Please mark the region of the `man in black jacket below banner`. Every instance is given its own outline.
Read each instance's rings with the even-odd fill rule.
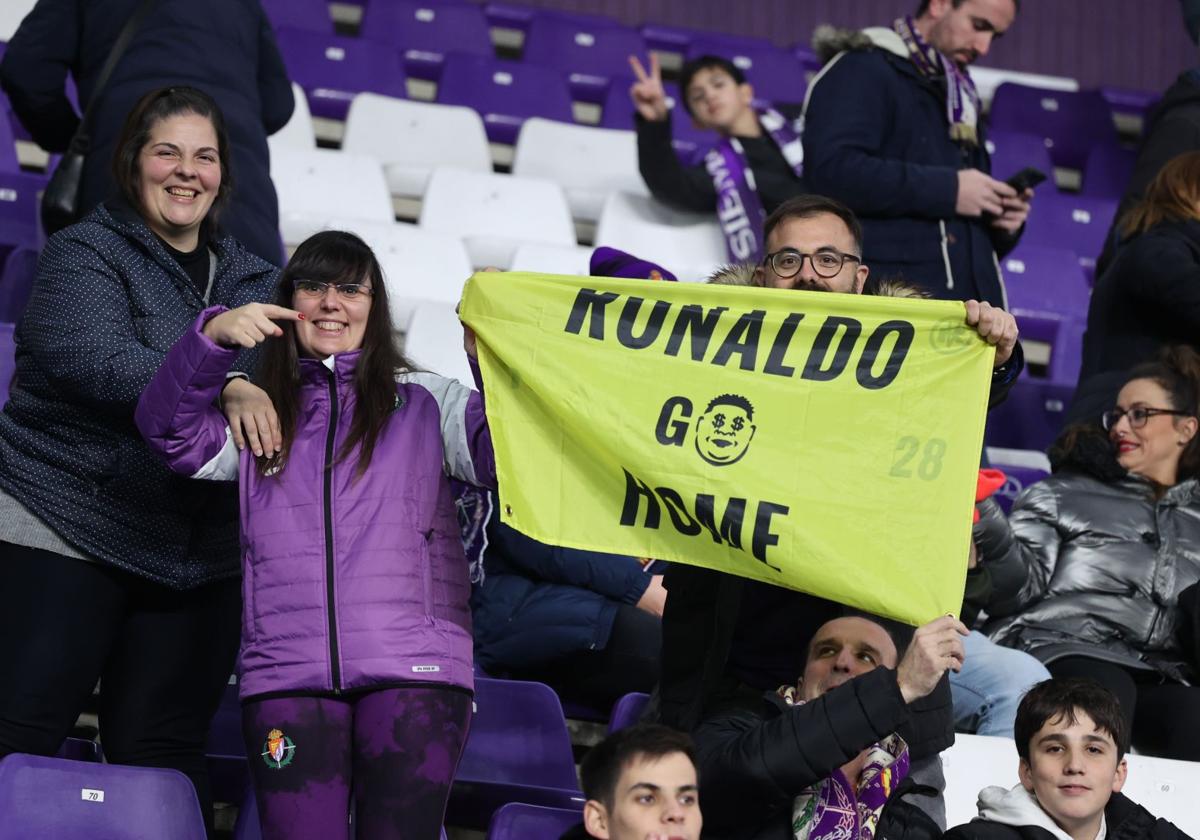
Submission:
[[[270,176],[267,137],[286,125],[294,108],[292,88],[269,23],[258,0],[157,0],[148,10],[103,90],[96,93],[97,78],[119,33],[144,0],[90,0],[86,2],[38,1],[9,41],[0,70],[0,82],[17,115],[38,145],[50,152],[65,152],[80,121],[64,90],[69,72],[84,108],[98,95],[90,122],[90,149],[86,157],[79,198],[81,215],[117,193],[110,174],[112,154],[122,123],[136,101],[151,89],[176,85],[196,86],[214,98],[223,113],[231,142],[232,172],[237,187],[221,220],[222,227],[258,256],[282,266],[277,197]]]
[[[895,731],[909,718],[908,704],[931,693],[947,671],[961,669],[966,626],[948,616],[919,627],[901,659],[895,641],[878,619],[850,614],[824,623],[808,645],[804,670],[798,681],[757,697],[748,697],[713,715],[694,731],[708,838],[754,838],[772,840],[800,837],[810,840],[865,840],[877,836],[898,840],[940,837],[941,829],[926,814],[901,799],[909,769],[908,745]]]
[[[891,28],[872,28],[826,45],[837,52],[813,81],[804,118],[805,177],[811,190],[841,200],[861,218],[865,232],[865,260],[879,277],[894,276],[923,287],[938,298],[986,301],[996,307],[1006,305],[998,260],[1015,246],[1029,211],[1032,190],[1021,192],[991,177],[979,97],[967,70],[1015,20],[1019,0],[923,0],[915,16],[900,17]]]

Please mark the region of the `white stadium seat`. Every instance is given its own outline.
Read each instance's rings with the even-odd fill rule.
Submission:
[[[607,199],[596,230],[595,244],[619,248],[640,258],[653,261],[675,274],[682,281],[702,281],[727,260],[725,244],[718,224],[713,216],[678,212],[650,198],[617,191]]]
[[[307,97],[302,87],[293,82],[292,87],[295,104],[293,113],[287,124],[279,131],[267,139],[273,154],[277,148],[284,147],[303,149],[316,149],[316,141],[311,114],[308,106]]]
[[[450,166],[483,173],[492,173],[492,162],[482,119],[472,108],[407,101],[370,93],[362,93],[355,97],[349,110],[342,147],[345,151],[373,155],[382,162],[392,195],[411,197],[423,195],[433,169],[438,166]]]
[[[404,343],[404,355],[420,369],[457,379],[468,387],[474,387],[474,382],[463,345],[463,330],[453,304],[427,301],[417,304]]]
[[[10,40],[23,19],[34,7],[36,0],[4,0],[0,5],[0,41],[6,42]]]
[[[330,221],[329,228],[349,231],[358,235],[371,247],[380,263],[386,281],[393,324],[397,330],[407,331],[416,308],[422,301],[432,301],[456,305],[460,298],[463,285],[472,272],[470,260],[461,240],[451,235],[425,230],[411,224],[396,222],[388,224],[372,223],[346,219],[338,219]]]
[[[282,147],[272,153],[271,174],[279,199],[281,229],[285,243],[293,247],[316,231],[327,228],[330,220],[337,218],[389,223],[394,220],[391,201],[379,162],[372,157],[322,149],[306,150]]]
[[[576,243],[573,224],[564,194],[558,185],[548,181],[469,171],[439,166],[432,175],[425,195],[420,217],[420,227],[462,237],[475,267],[510,268],[517,246],[529,242],[573,247]]]
[[[514,255],[511,267],[512,271],[522,271],[553,274],[588,276],[590,272],[590,259],[594,249],[582,246],[564,246],[533,244],[525,244],[518,247]]]
[[[513,175],[550,179],[564,188],[573,216],[578,219],[594,222],[599,219],[605,200],[610,193],[618,190],[640,195],[649,195],[639,173],[635,132],[568,124],[540,118],[531,118],[524,123],[516,144]]]

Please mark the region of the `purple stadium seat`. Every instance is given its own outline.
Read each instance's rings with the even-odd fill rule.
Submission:
[[[1090,291],[1086,278],[1075,253],[1064,248],[1054,248],[1022,242],[1000,262],[1006,283],[1010,308],[1042,313],[1062,319],[1086,320]]]
[[[669,103],[673,103],[672,122],[673,144],[676,152],[686,161],[694,161],[716,144],[719,138],[715,133],[697,128],[683,106],[678,86],[673,82],[663,82]],[[635,130],[634,108],[628,92],[633,83],[631,77],[613,81],[604,103],[600,125],[606,128],[625,130]]]
[[[262,6],[274,29],[284,28],[305,30],[326,35],[334,35],[334,26],[327,0],[262,0]]]
[[[993,496],[1006,515],[1010,512],[1013,503],[1024,489],[1049,475],[1048,462],[1043,452],[989,448],[987,453],[991,466],[1005,473],[1006,480],[1003,486]]]
[[[1061,429],[1067,408],[1073,396],[1075,384],[1056,383],[1022,376],[1014,385],[1004,403],[989,411],[985,433],[986,446],[1044,451],[1049,447]]]
[[[1081,193],[1086,196],[1119,200],[1123,194],[1133,170],[1137,154],[1134,150],[1108,145],[1101,145],[1092,149],[1087,158],[1084,170]]]
[[[81,762],[101,762],[103,754],[99,744],[93,740],[71,737],[67,737],[54,757]],[[7,390],[8,384],[6,380],[3,387]],[[12,325],[0,325],[0,332],[4,327]]]
[[[820,71],[823,65],[821,61],[812,49],[810,45],[802,42],[797,42],[791,49],[793,55],[800,63],[807,77]]]
[[[35,248],[20,246],[11,251],[7,256],[0,271],[0,322],[17,322],[26,307],[36,275],[38,252]]]
[[[754,88],[756,100],[773,103],[803,103],[807,83],[805,70],[793,53],[775,46],[769,42],[755,39],[740,39],[712,34],[707,36],[693,38],[686,56],[691,59],[706,55],[715,55],[727,58],[742,71]]]
[[[205,749],[213,800],[232,803],[240,802],[249,784],[249,771],[241,724],[241,711],[237,684],[227,684],[220,705],[210,724],[209,736]]]
[[[10,323],[0,323],[0,408],[7,400],[10,386],[15,370],[15,352],[14,333],[15,325]]]
[[[638,32],[610,21],[600,26],[555,16],[537,15],[531,23],[525,42],[522,61],[555,69],[568,74],[572,96],[579,101],[602,103],[614,77],[625,78],[629,73],[628,57],[632,55],[643,56],[646,45]]]
[[[614,706],[609,722],[608,729],[609,734],[634,725],[638,722],[650,698],[648,694],[636,692],[632,692],[621,697]]]
[[[1102,86],[1099,91],[1110,107],[1113,113],[1134,116],[1144,119],[1161,98],[1161,94],[1157,92],[1137,90],[1110,86]]]
[[[4,107],[0,109],[0,172],[16,173],[20,171],[16,150],[15,139],[12,123],[16,118],[8,110],[8,103],[6,98],[3,102]]]
[[[493,816],[487,830],[486,840],[558,840],[564,833],[582,822],[582,811],[578,809],[565,809],[544,807],[519,803],[509,803],[500,808]]]
[[[1038,189],[1042,191],[1053,191],[1055,187],[1053,181],[1054,174],[1051,156],[1041,136],[1025,132],[993,131],[987,135],[987,146],[991,160],[991,173],[996,179],[1004,180],[1028,167],[1036,168],[1047,175],[1048,180]]]
[[[1044,189],[1034,200],[1022,239],[1022,244],[1071,249],[1076,253],[1090,281],[1094,272],[1095,262],[1102,249],[1117,206],[1117,200],[1065,194]]]
[[[1033,127],[1046,138],[1054,165],[1082,170],[1089,150],[1094,146],[1105,143],[1117,144],[1117,132],[1108,103],[1098,91],[1062,92],[1005,82],[996,89],[990,108],[990,123],[993,130],[1024,131]]]
[[[313,116],[344,120],[351,101],[357,93],[368,91],[398,98],[407,98],[405,78],[399,52],[393,47],[362,39],[333,35],[325,35],[293,29],[280,29],[276,36],[291,78],[303,87]]]
[[[73,761],[12,753],[0,762],[0,840],[25,840],[34,836],[62,840],[129,840],[150,837],[178,840],[204,840],[206,835],[199,803],[190,780],[179,771]]]
[[[445,55],[451,51],[490,57],[494,55],[487,19],[480,6],[454,2],[419,2],[415,0],[389,0],[367,3],[359,36],[381,43],[400,47],[403,53],[406,72],[412,77],[435,81],[440,77]]]
[[[477,677],[475,681],[475,713],[451,793],[447,819],[450,824],[483,829],[496,809],[509,801],[565,808],[580,808],[584,800],[579,791],[570,739],[559,701],[553,690],[541,683],[492,679]]]
[[[0,171],[0,260],[15,248],[23,246],[34,247],[40,240],[39,204],[38,195],[43,190],[47,180],[46,176],[22,172],[13,173]]]
[[[437,94],[438,102],[472,107],[482,116],[489,139],[493,142],[514,145],[524,119],[535,116],[566,122],[573,122],[572,105],[566,82],[557,72],[545,68],[461,54],[450,54],[446,58]]]

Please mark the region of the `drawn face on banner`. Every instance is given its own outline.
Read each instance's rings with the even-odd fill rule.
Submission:
[[[697,451],[705,461],[715,466],[723,466],[737,462],[744,456],[753,438],[757,428],[753,423],[753,407],[745,398],[738,395],[727,394],[715,398],[696,422],[695,444]]]

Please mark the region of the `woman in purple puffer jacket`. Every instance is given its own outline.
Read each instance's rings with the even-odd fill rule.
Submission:
[[[135,420],[148,443],[177,473],[240,483],[244,594],[240,664],[243,725],[265,838],[347,838],[351,791],[356,805],[358,838],[436,837],[471,715],[472,663],[468,571],[460,541],[449,477],[486,486],[495,484],[494,457],[481,394],[436,374],[412,371],[394,344],[386,291],[378,261],[366,245],[350,233],[319,232],[299,247],[282,275],[275,303],[207,309],[171,351],[139,402]],[[237,451],[215,402],[239,349],[263,343],[260,380],[276,407],[280,428],[262,436],[262,452]],[[468,330],[467,347],[475,372],[473,339]]]

